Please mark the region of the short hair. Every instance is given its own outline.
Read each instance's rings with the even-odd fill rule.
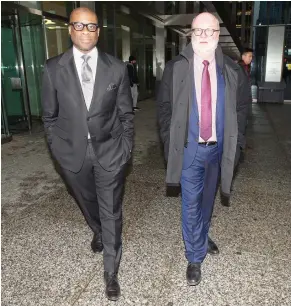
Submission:
[[[252,48],[245,47],[247,48],[242,49],[241,55],[245,55],[247,53],[253,53],[254,52]]]
[[[135,56],[131,55],[129,57],[129,62],[134,61],[132,60],[136,60]]]

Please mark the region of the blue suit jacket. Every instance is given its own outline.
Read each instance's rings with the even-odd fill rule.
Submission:
[[[195,82],[192,82],[194,92],[193,96],[193,100],[190,115],[189,122],[187,147],[184,148],[183,169],[186,169],[190,167],[196,155],[199,139],[199,115],[197,103],[195,86]],[[218,146],[219,154],[219,161],[221,161],[223,149],[224,125],[224,120],[225,88],[225,84],[223,75],[222,71],[218,65],[216,66],[217,78],[217,94],[216,117],[216,129]]]

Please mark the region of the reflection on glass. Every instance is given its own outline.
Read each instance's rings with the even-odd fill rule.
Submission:
[[[45,19],[45,28],[47,41],[48,53],[48,58],[50,58],[58,55],[66,51],[70,46],[70,40],[68,32],[68,24],[64,22],[56,20]]]
[[[68,15],[67,6],[68,2],[64,1],[42,1],[42,10],[46,12],[51,12],[49,13],[55,14],[61,16],[67,17]]]
[[[15,21],[13,16],[2,16],[1,25],[1,96],[1,111],[3,112],[1,118],[1,129],[4,134],[8,134],[8,128],[13,133],[18,129],[20,125],[26,129],[27,125],[25,119],[24,103],[23,99],[22,90],[13,87],[13,79],[19,82],[20,76],[18,62],[17,48],[14,37],[15,32],[14,27]]]
[[[40,81],[42,77],[43,66],[45,58],[44,55],[44,41],[42,27],[42,17],[38,15],[34,15],[29,13],[23,13],[19,15],[20,19],[20,27],[22,40],[25,70],[26,74],[26,79],[29,98],[30,111],[32,116],[36,118],[41,118],[41,91],[40,93],[41,86]]]

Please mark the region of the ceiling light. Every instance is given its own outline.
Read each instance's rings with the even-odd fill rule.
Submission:
[[[55,22],[51,20],[47,19],[45,19],[45,24],[48,25],[55,24]]]

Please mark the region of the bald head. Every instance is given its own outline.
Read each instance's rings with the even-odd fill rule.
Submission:
[[[85,7],[80,7],[73,10],[70,15],[70,22],[74,22],[75,19],[81,14],[87,14],[94,18],[95,18],[97,24],[98,22],[98,18],[95,12],[89,8]]]
[[[195,28],[203,28],[203,26],[208,26],[205,28],[208,28],[210,26],[215,27],[215,29],[219,30],[220,28],[219,20],[212,14],[207,12],[205,12],[198,15],[193,19],[192,24],[192,29]]]
[[[215,50],[217,47],[219,39],[219,21],[214,15],[207,12],[204,12],[195,17],[192,22],[192,46],[195,53],[205,60],[208,60],[214,57],[215,53]]]

